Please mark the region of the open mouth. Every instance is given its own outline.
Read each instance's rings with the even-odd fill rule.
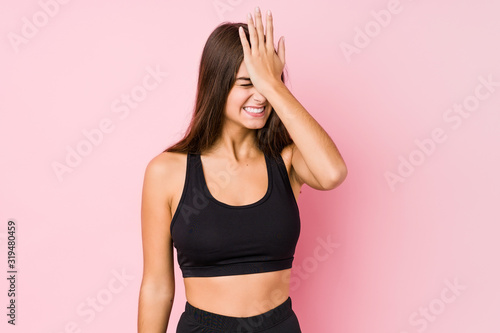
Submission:
[[[248,107],[243,107],[243,111],[244,110],[250,115],[254,117],[258,117],[264,115],[264,113],[265,107],[258,108]]]

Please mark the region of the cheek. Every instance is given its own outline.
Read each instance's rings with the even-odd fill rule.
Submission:
[[[228,96],[228,106],[229,104],[232,108],[236,108],[238,109],[242,107],[246,103],[250,96],[246,91],[242,90],[238,91],[231,92],[233,93]]]
[[[226,110],[226,114],[228,115],[232,115],[237,116],[241,110],[242,106],[244,105],[245,101],[242,97],[235,94],[232,94],[234,95],[228,97],[227,101]]]

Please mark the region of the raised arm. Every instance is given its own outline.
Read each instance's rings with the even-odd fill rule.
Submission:
[[[291,93],[282,81],[280,77],[285,64],[285,46],[283,37],[279,40],[277,53],[274,47],[273,24],[272,15],[269,11],[266,17],[266,34],[264,39],[264,29],[260,10],[256,7],[255,16],[256,22],[255,25],[249,12],[248,27],[250,41],[248,41],[241,26],[239,32],[244,54],[244,61],[252,83],[258,91],[266,97],[283,123],[294,142],[292,146],[292,167],[291,174],[301,185],[305,183],[311,187],[320,190],[330,190],[341,184],[347,176],[347,167],[340,153],[335,144],[328,134]]]

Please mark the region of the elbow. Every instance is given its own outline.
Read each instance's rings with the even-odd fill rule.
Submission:
[[[344,163],[341,168],[336,168],[332,173],[332,177],[331,175],[329,179],[323,186],[324,190],[331,190],[339,186],[346,178],[348,173],[347,168]]]
[[[140,288],[141,293],[147,294],[149,296],[160,297],[164,299],[168,299],[169,301],[173,302],[175,295],[175,284],[173,281],[167,284],[163,283],[149,282],[142,281]]]

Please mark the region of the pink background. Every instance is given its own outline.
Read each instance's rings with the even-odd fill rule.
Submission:
[[[241,22],[256,5],[274,11],[275,37],[286,36],[288,87],[338,145],[350,172],[345,182],[333,191],[323,192],[304,186],[299,201],[303,226],[294,261],[291,298],[303,332],[375,333],[454,332],[499,332],[500,293],[498,261],[500,136],[500,38],[499,2],[483,0],[444,1],[285,1],[261,2],[236,0],[202,1],[67,1],[55,8],[55,0],[2,2],[0,9],[0,146],[0,241],[2,268],[0,283],[1,331],[57,333],[66,332],[136,332],[137,304],[142,271],[140,204],[144,168],[150,159],[181,137],[191,117],[200,55],[207,37],[222,20]],[[17,221],[17,327],[7,325],[6,235],[8,219]],[[176,297],[168,331],[173,333],[185,302],[183,280],[176,261]],[[64,163],[69,149],[80,149],[85,155],[58,178],[52,164]],[[141,87],[149,70],[164,72],[150,82],[149,91]],[[121,95],[135,93],[137,103],[127,108]],[[84,132],[94,133],[93,145],[85,138]],[[329,240],[333,245],[328,253],[321,245]]]

